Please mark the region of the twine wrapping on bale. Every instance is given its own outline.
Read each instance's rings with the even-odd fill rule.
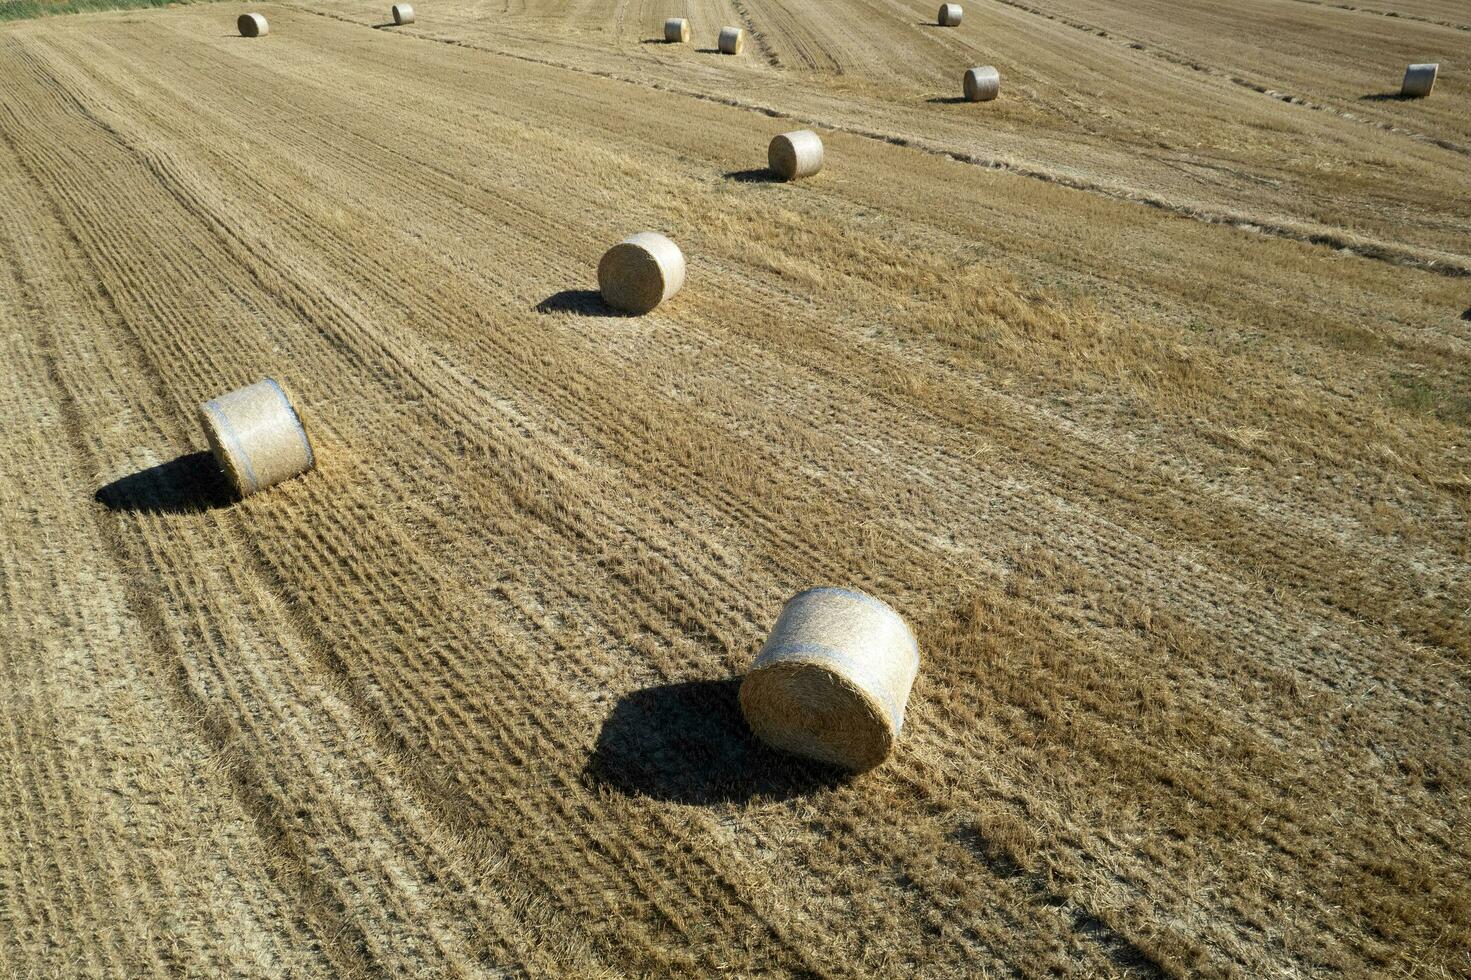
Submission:
[[[1438,75],[1439,63],[1428,63],[1424,64],[1411,64],[1406,70],[1402,84],[1401,95],[1405,97],[1427,97],[1431,94]]]
[[[823,163],[823,144],[817,134],[809,130],[800,130],[778,135],[771,140],[768,151],[768,161],[770,169],[785,180],[789,181],[814,175],[821,170]]]
[[[395,25],[405,25],[414,23],[415,19],[415,14],[412,5],[407,3],[393,4],[391,10],[393,20]]]
[[[739,55],[743,49],[745,37],[745,33],[743,29],[732,27],[723,27],[719,33],[718,42],[718,49],[720,53],[730,55]]]
[[[598,268],[599,287],[604,300],[615,308],[637,315],[647,313],[678,292],[684,283],[686,266],[684,257],[678,246],[664,235],[653,232],[641,232],[631,236],[608,250],[601,259]]]
[[[962,20],[963,12],[961,5],[954,3],[944,3],[939,7],[937,22],[939,26],[950,27],[959,26]]]
[[[688,42],[690,34],[689,21],[683,18],[670,18],[665,21],[664,28],[665,41],[671,43],[684,43]]]
[[[758,737],[775,748],[858,771],[874,768],[888,756],[902,728],[905,706],[920,663],[917,642],[902,618],[887,604],[860,591],[826,586],[802,592],[788,601],[739,691],[742,712]]]
[[[240,16],[237,21],[238,30],[242,37],[251,38],[263,36],[269,34],[269,26],[263,15],[256,13],[247,13]]]
[[[998,70],[990,65],[968,69],[963,78],[963,89],[966,100],[973,102],[988,101],[996,99],[999,93],[1000,77]]]
[[[241,498],[310,470],[314,465],[314,455],[307,434],[285,390],[277,381],[269,378],[201,404],[200,415],[213,454]]]

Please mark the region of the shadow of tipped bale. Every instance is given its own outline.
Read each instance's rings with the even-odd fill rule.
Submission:
[[[201,451],[184,455],[166,463],[159,464],[120,478],[100,488],[94,498],[111,511],[174,514],[196,513],[231,505],[236,498],[218,464],[210,453]]]
[[[1359,101],[1387,102],[1390,101],[1414,101],[1419,97],[1406,94],[1399,91],[1386,92],[1366,94],[1359,97]]]
[[[625,794],[696,805],[746,801],[757,798],[786,799],[841,785],[853,777],[842,770],[778,753],[758,742],[741,716],[738,703],[739,678],[716,681],[695,681],[651,687],[626,696],[615,707],[603,727],[584,774],[594,784],[607,786]]]
[[[589,316],[617,318],[630,316],[608,304],[598,290],[570,289],[560,291],[544,299],[534,307],[536,312],[546,314],[563,312]]]
[[[724,179],[742,183],[779,183],[783,182],[781,177],[769,168],[758,168],[725,172]]]

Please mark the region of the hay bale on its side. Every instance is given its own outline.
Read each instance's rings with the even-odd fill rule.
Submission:
[[[998,70],[990,65],[968,69],[963,78],[963,88],[965,99],[974,102],[994,100],[999,95],[1000,76]]]
[[[960,25],[963,15],[963,10],[960,4],[952,3],[943,3],[939,8],[937,16],[937,25],[945,27],[955,27]]]
[[[719,33],[718,42],[718,49],[720,53],[730,55],[739,55],[743,50],[745,38],[745,33],[743,29],[732,27],[723,27]]]
[[[608,304],[620,310],[637,315],[647,313],[677,293],[684,283],[686,267],[684,257],[678,246],[662,234],[651,232],[641,232],[631,236],[608,250],[601,259],[598,268],[598,278],[601,295]]]
[[[920,661],[916,640],[902,618],[885,603],[857,590],[826,587],[804,591],[788,601],[739,691],[740,708],[757,736],[775,748],[862,772],[887,758],[902,728],[904,710]]]
[[[391,10],[394,24],[400,26],[415,23],[415,14],[412,5],[407,3],[393,4]]]
[[[1431,94],[1438,75],[1439,63],[1427,63],[1423,64],[1413,64],[1408,67],[1403,78],[1401,95],[1405,97],[1427,97]]]
[[[690,35],[689,21],[684,18],[670,18],[665,21],[664,32],[665,41],[671,43],[687,43]]]
[[[785,180],[789,181],[814,175],[821,170],[823,163],[823,144],[817,134],[809,130],[800,130],[778,135],[771,140],[768,151],[768,161],[770,169]]]
[[[247,13],[240,16],[237,21],[237,26],[241,37],[251,38],[264,36],[269,33],[269,27],[266,19],[263,15],[256,13]]]
[[[200,416],[213,454],[241,498],[311,470],[315,462],[310,441],[285,389],[276,381],[270,378],[223,395],[200,405]]]

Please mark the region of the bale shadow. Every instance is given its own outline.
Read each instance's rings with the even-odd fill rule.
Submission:
[[[779,183],[783,182],[780,176],[768,168],[757,168],[725,172],[724,179],[742,183]]]
[[[670,45],[682,43],[684,42],[670,41],[661,37],[659,38],[650,38],[642,39],[640,43],[643,44],[663,44]]]
[[[111,511],[176,514],[198,513],[231,505],[235,499],[234,493],[219,466],[210,453],[202,451],[181,456],[169,462],[156,465],[122,477],[102,487],[93,497]]]
[[[631,796],[641,795],[664,801],[700,805],[746,801],[759,797],[774,800],[787,799],[844,784],[852,775],[837,768],[777,753],[756,740],[741,715],[737,699],[739,678],[714,681],[695,681],[656,686],[638,691],[621,699],[605,722],[583,775],[591,781]]]
[[[1464,321],[1471,321],[1471,307],[1468,307],[1461,315],[1460,319]]]
[[[383,23],[372,25],[372,29],[379,30],[400,26],[391,21]]]
[[[570,289],[557,292],[538,303],[534,308],[538,313],[547,314],[561,312],[569,312],[587,316],[618,318],[629,316],[606,303],[598,290]]]
[[[1417,96],[1405,94],[1399,91],[1387,92],[1368,94],[1360,96],[1358,101],[1386,102],[1391,101],[1412,101],[1418,98]]]
[[[694,52],[705,54],[720,54],[718,47],[707,47],[703,48],[696,48]]]
[[[949,105],[966,103],[970,101],[963,96],[952,96],[948,97],[934,97],[927,100],[928,103],[935,104],[944,104]]]

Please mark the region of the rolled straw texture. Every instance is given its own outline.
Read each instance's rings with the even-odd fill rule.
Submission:
[[[237,21],[238,30],[241,36],[249,38],[264,36],[269,33],[269,27],[266,19],[263,15],[256,13],[247,13],[240,16]]]
[[[939,8],[937,16],[937,22],[939,26],[952,27],[959,26],[962,20],[963,12],[961,5],[953,3],[944,3]]]
[[[745,33],[743,29],[732,27],[723,27],[720,32],[718,39],[718,49],[720,53],[730,55],[739,55],[743,49],[745,37]]]
[[[240,496],[244,497],[310,470],[315,462],[309,439],[285,389],[274,379],[266,379],[201,404],[200,415],[212,452]]]
[[[689,21],[683,18],[670,18],[665,21],[664,28],[664,35],[666,42],[675,43],[684,43],[688,42],[690,34]]]
[[[1402,95],[1408,97],[1427,97],[1431,94],[1438,75],[1439,63],[1429,63],[1425,64],[1411,64],[1406,70],[1402,84]]]
[[[414,23],[415,19],[415,14],[412,5],[407,3],[394,4],[391,9],[393,20],[396,25],[405,25]]]
[[[801,130],[778,135],[773,138],[768,148],[768,161],[770,169],[785,180],[789,181],[814,175],[821,170],[823,163],[823,144],[817,134],[809,130]]]
[[[634,314],[647,313],[678,292],[684,282],[686,269],[684,256],[678,246],[662,234],[651,232],[641,232],[627,238],[607,251],[599,262],[598,275],[600,291],[605,301],[617,309]]]
[[[966,100],[973,102],[994,100],[999,95],[1000,75],[996,68],[989,66],[968,68],[963,79],[963,89]]]
[[[905,706],[920,663],[917,641],[901,617],[884,602],[852,589],[825,587],[802,592],[788,601],[740,689],[739,700],[743,714],[757,736],[775,748],[858,771],[874,768],[888,756],[902,728]]]

